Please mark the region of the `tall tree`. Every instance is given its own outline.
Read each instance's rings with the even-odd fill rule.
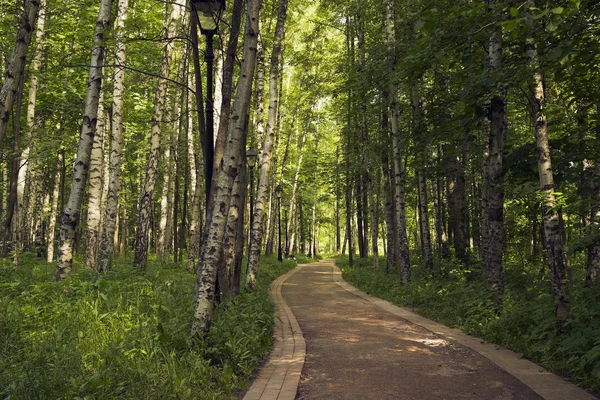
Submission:
[[[148,241],[154,197],[154,191],[158,170],[158,166],[160,155],[160,141],[162,129],[163,117],[165,110],[167,98],[167,88],[174,43],[170,39],[174,37],[177,24],[181,14],[181,6],[177,4],[172,4],[170,13],[165,13],[164,34],[165,43],[163,49],[160,74],[157,85],[152,122],[150,152],[142,191],[140,195],[140,209],[137,227],[135,245],[134,265],[141,271],[145,271],[149,246]]]
[[[206,224],[206,240],[202,245],[201,253],[196,272],[196,289],[195,308],[191,331],[192,337],[201,336],[208,332],[212,317],[213,303],[216,289],[215,285],[218,262],[221,255],[233,185],[238,172],[240,148],[245,147],[246,131],[246,125],[252,89],[252,83],[256,62],[256,51],[258,31],[258,20],[261,0],[248,0],[247,7],[247,16],[241,67],[235,100],[231,110],[227,142],[222,162],[223,166],[219,172],[215,193],[214,211]]]
[[[536,45],[534,20],[532,13],[535,6],[534,0],[529,0],[526,4],[528,34],[525,50],[531,76],[529,101],[532,124],[534,128],[538,153],[538,164],[539,178],[543,199],[543,219],[545,243],[549,271],[556,310],[556,314],[560,324],[564,323],[569,314],[569,303],[564,283],[565,277],[565,256],[563,250],[562,236],[564,227],[560,222],[560,218],[556,200],[550,148],[548,134],[548,125],[545,113],[545,84],[543,74],[539,64],[538,53]]]
[[[256,277],[258,270],[258,266],[260,255],[260,250],[263,237],[263,222],[268,189],[272,154],[274,144],[277,106],[279,98],[278,95],[279,91],[278,82],[280,60],[282,49],[282,44],[285,34],[285,25],[287,10],[288,0],[279,0],[278,17],[275,32],[273,47],[271,57],[269,77],[269,102],[266,133],[259,168],[259,176],[256,197],[255,209],[253,211],[253,226],[251,227],[249,257],[246,280],[246,285],[249,289],[253,289],[256,283]]]
[[[121,187],[121,160],[123,145],[123,118],[126,57],[126,44],[124,40],[124,28],[128,13],[128,0],[118,0],[115,26],[116,46],[114,59],[115,59],[112,114],[110,158],[108,167],[109,171],[108,188],[100,250],[99,262],[96,269],[103,272],[109,268],[115,244],[115,235],[117,224],[118,206]]]
[[[487,247],[488,251],[486,261],[487,280],[492,290],[500,299],[504,292],[504,284],[502,274],[502,260],[504,241],[504,171],[503,167],[505,138],[507,130],[507,119],[506,100],[503,94],[496,93],[492,96],[490,107],[490,124],[488,170],[488,180],[489,184],[488,197],[488,228]],[[502,28],[496,24],[490,31],[488,53],[490,71],[498,76],[502,67]]]
[[[390,97],[391,131],[393,146],[393,174],[394,190],[395,216],[397,227],[397,239],[394,241],[399,245],[395,252],[397,265],[401,278],[405,282],[409,282],[411,278],[411,273],[408,242],[406,231],[404,188],[404,174],[402,162],[402,142],[399,121],[398,86],[396,75],[397,62],[396,49],[395,16],[394,3],[390,0],[386,0],[385,7],[386,5],[385,25],[389,62],[389,77],[388,88]]]
[[[12,110],[14,104],[25,67],[27,51],[30,43],[33,31],[38,15],[40,4],[40,0],[25,0],[22,16],[18,24],[15,44],[7,66],[2,86],[0,90],[0,148],[1,148]]]
[[[60,237],[56,276],[56,281],[66,279],[71,271],[73,260],[73,249],[75,240],[77,224],[78,224],[88,175],[90,157],[96,129],[98,108],[103,79],[103,68],[105,53],[105,33],[109,29],[111,0],[101,0],[94,35],[90,70],[88,80],[83,120],[77,154],[73,170],[73,176],[70,195],[62,215],[60,223]]]

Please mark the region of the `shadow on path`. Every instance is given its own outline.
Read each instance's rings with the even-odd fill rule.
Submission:
[[[299,399],[472,399],[498,400],[505,399],[542,399],[535,392],[499,367],[470,349],[448,341],[422,327],[381,309],[372,303],[345,290],[333,281],[331,260],[305,266],[286,280],[282,288],[283,297],[295,315],[304,334],[307,352],[297,397]]]

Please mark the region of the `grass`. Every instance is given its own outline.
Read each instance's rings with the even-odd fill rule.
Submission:
[[[272,346],[273,311],[268,292],[270,282],[296,265],[291,259],[280,263],[274,257],[264,257],[261,262],[256,291],[239,296],[216,307],[211,332],[202,344],[191,346],[190,333],[194,302],[194,274],[180,267],[150,261],[146,275],[141,276],[132,269],[130,260],[122,260],[107,274],[101,275],[83,270],[77,262],[71,279],[58,283],[53,281],[55,265],[43,262],[29,254],[24,254],[23,265],[18,267],[8,264],[0,264],[0,398],[31,399],[45,398],[62,399],[102,398],[147,399],[215,399],[230,398],[235,391],[244,387]]]
[[[397,272],[385,273],[385,259],[380,260],[380,268],[375,269],[371,259],[357,259],[351,268],[346,256],[336,258],[336,263],[341,269],[345,280],[363,291],[401,306],[414,308],[419,314],[508,348],[596,392],[600,391],[600,290],[577,285],[570,291],[571,314],[566,324],[567,333],[561,333],[557,327],[549,281],[538,266],[506,262],[504,267],[505,293],[502,304],[498,305],[484,283],[480,268],[476,264],[471,271],[464,270],[450,262],[442,265],[441,272],[436,278],[429,278],[417,263],[413,264],[413,281],[406,285],[401,284]],[[575,270],[575,282],[583,282],[583,267]]]

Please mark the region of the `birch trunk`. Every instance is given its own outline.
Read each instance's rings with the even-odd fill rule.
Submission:
[[[264,147],[263,141],[265,140],[264,113],[264,87],[265,79],[264,75],[265,71],[264,56],[264,50],[262,40],[262,35],[259,34],[257,52],[256,79],[255,107],[256,113],[255,111],[254,138],[250,138],[257,143],[258,154],[262,154]]]
[[[505,138],[507,130],[506,102],[503,96],[496,94],[491,101],[491,112],[489,146],[488,171],[489,190],[488,195],[488,252],[486,260],[487,281],[497,298],[501,300],[504,290],[504,284],[502,274],[502,259],[504,240],[504,216],[503,212],[504,198],[504,174],[503,167]],[[499,71],[502,66],[502,27],[494,27],[489,40],[489,61],[490,69],[494,72]]]
[[[203,244],[196,272],[196,289],[195,310],[191,333],[193,337],[205,335],[210,328],[215,290],[215,285],[218,261],[222,251],[222,247],[234,180],[238,173],[237,167],[239,162],[240,147],[245,147],[246,123],[252,90],[252,83],[256,61],[256,52],[258,29],[258,19],[261,0],[248,0],[247,7],[247,19],[241,69],[235,101],[231,111],[227,142],[220,171],[215,189],[215,211],[211,217],[206,223],[206,240]]]
[[[161,194],[159,226],[156,247],[157,258],[165,264],[169,262],[169,254],[171,247],[171,234],[172,222],[171,217],[172,213],[173,195],[172,183],[171,178],[173,174],[174,165],[171,152],[173,138],[170,136],[173,132],[169,129],[163,148],[162,165],[163,163],[163,181]],[[171,108],[166,105],[165,116],[165,121],[171,121]],[[169,100],[169,91],[167,87],[166,99]]]
[[[200,250],[200,239],[201,235],[200,224],[200,212],[202,197],[202,175],[198,169],[201,164],[201,160],[196,155],[193,134],[193,120],[191,111],[191,107],[193,103],[193,95],[190,91],[187,98],[187,114],[188,112],[187,137],[188,167],[190,172],[191,192],[192,196],[189,228],[188,265],[188,269],[192,271],[198,259]],[[188,87],[192,85],[192,74],[188,75]]]
[[[26,148],[22,152],[19,172],[17,192],[17,202],[18,206],[17,215],[19,222],[19,229],[22,235],[21,246],[25,248],[29,248],[29,240],[32,229],[27,229],[29,221],[33,221],[32,209],[31,205],[35,206],[37,181],[33,166],[33,160],[29,158],[31,148],[31,144],[34,140],[36,99],[39,81],[38,75],[41,64],[44,41],[44,34],[46,14],[45,9],[46,4],[45,0],[41,0],[38,20],[36,30],[36,39],[34,53],[31,65],[31,76],[29,84],[29,94],[26,120],[27,124],[26,128],[29,141]],[[27,183],[28,189],[29,204],[26,210],[24,200],[25,187]]]
[[[378,233],[379,235],[379,209],[380,187],[381,176],[379,170],[378,170],[376,174],[377,189],[375,194],[372,180],[370,180],[369,185],[369,199],[370,207],[369,209],[371,221],[371,239],[373,259],[373,264],[375,268],[378,268],[379,264]]]
[[[40,0],[25,0],[23,13],[17,27],[16,41],[8,63],[0,93],[0,146],[3,141],[21,80],[24,72],[26,60],[27,50],[29,46],[40,6]]]
[[[149,245],[148,240],[150,228],[155,184],[158,171],[158,166],[160,155],[160,140],[162,128],[163,116],[165,111],[167,96],[167,88],[173,49],[173,42],[167,41],[163,48],[163,52],[160,75],[156,90],[154,111],[152,121],[150,152],[144,181],[144,185],[141,193],[140,208],[138,223],[138,227],[136,232],[134,264],[141,272],[145,272]],[[181,7],[180,5],[173,5],[169,16],[167,21],[165,21],[165,39],[174,37],[175,33],[175,28],[179,19]]]
[[[529,32],[526,45],[526,54],[531,74],[530,89],[530,109],[532,121],[535,130],[536,144],[538,152],[538,165],[540,185],[543,197],[543,220],[547,258],[553,295],[555,304],[555,311],[560,325],[564,323],[569,314],[569,303],[564,282],[566,277],[565,270],[565,257],[562,242],[563,227],[561,226],[559,212],[556,204],[551,157],[548,135],[548,126],[545,111],[545,101],[544,80],[539,63],[537,50],[534,35],[535,30],[530,8],[535,6],[534,0],[529,0],[526,4],[528,15],[526,20]]]
[[[253,225],[251,229],[249,255],[246,284],[247,288],[251,290],[255,287],[260,255],[260,249],[263,237],[263,228],[265,211],[268,189],[271,163],[275,134],[276,114],[278,102],[278,93],[279,91],[278,82],[280,59],[282,48],[282,43],[285,33],[285,24],[288,0],[279,0],[279,7],[277,25],[276,25],[269,76],[269,101],[268,116],[266,132],[260,165],[255,207],[253,214]]]
[[[298,160],[295,174],[290,195],[290,203],[287,221],[286,229],[286,233],[290,239],[286,245],[285,254],[289,255],[291,252],[291,243],[293,243],[294,238],[294,234],[291,229],[296,206],[296,198],[302,162],[304,154],[304,148],[307,138],[308,129],[305,129],[302,137],[298,151],[299,151],[299,156]]]
[[[96,129],[98,107],[103,77],[102,66],[104,62],[105,41],[104,34],[109,28],[111,0],[101,0],[98,17],[96,24],[92,51],[90,72],[88,80],[84,114],[77,154],[73,170],[73,177],[70,194],[61,218],[59,247],[56,276],[57,281],[63,280],[69,276],[73,261],[73,249],[75,240],[76,230],[79,220],[85,189],[88,174],[90,157]]]
[[[489,243],[489,200],[488,202],[489,194],[489,146],[490,124],[489,118],[485,117],[483,121],[482,134],[482,147],[483,151],[482,158],[482,168],[481,175],[482,173],[481,196],[481,237],[480,258],[484,263],[487,258]]]
[[[124,40],[124,27],[128,14],[128,0],[118,0],[117,9],[117,17],[115,27],[116,42],[114,79],[111,134],[108,187],[106,202],[99,262],[96,268],[100,271],[105,271],[109,269],[117,241],[114,239],[117,225],[117,217],[119,210],[119,199],[121,187],[121,159],[123,144],[123,109],[124,103],[123,98],[124,90],[126,59],[126,44]]]
[[[87,214],[86,247],[84,267],[89,270],[94,270],[97,266],[99,255],[99,246],[101,211],[101,199],[103,186],[102,177],[103,161],[104,157],[103,152],[104,131],[105,126],[104,121],[104,97],[101,91],[98,106],[96,132],[94,136],[94,140],[91,154],[89,172],[88,205]]]
[[[210,173],[212,189],[216,184],[216,180],[218,176],[227,138],[230,119],[231,101],[233,90],[233,78],[236,56],[236,52],[240,29],[242,12],[243,8],[242,4],[242,0],[234,0],[230,29],[230,33],[223,70],[223,76],[221,90],[221,106],[219,111],[221,116],[215,126],[218,126],[217,134],[215,138],[214,157],[212,168],[212,172],[206,170],[208,160],[204,160],[204,167],[205,173]],[[208,204],[213,205],[214,192],[210,188],[206,188],[212,192],[206,194],[209,199]],[[199,72],[196,75],[197,94],[202,92],[197,88],[201,87],[199,79]],[[210,207],[207,207],[207,216],[209,219],[212,212]],[[202,138],[205,134],[200,126],[200,137]],[[199,125],[202,126],[204,117],[200,117]],[[192,38],[196,31],[194,27],[192,29]]]
[[[586,276],[586,282],[591,283],[596,283],[600,281],[600,243],[597,239],[588,249],[587,271]],[[596,157],[594,168],[594,174],[593,189],[591,213],[592,219],[592,224],[597,226],[599,224],[600,214],[600,157]],[[600,101],[596,105],[596,140],[600,142]]]
[[[58,214],[59,188],[60,189],[62,166],[64,155],[64,151],[60,149],[57,155],[56,169],[54,174],[55,178],[53,187],[52,198],[52,202],[48,228],[47,249],[47,262],[50,263],[54,261],[54,257],[56,222]]]
[[[243,209],[245,201],[246,175],[244,147],[240,147],[241,151],[238,155],[240,162],[238,166],[239,173],[235,180],[231,196],[229,211],[223,247],[223,254],[221,258],[221,264],[218,268],[219,280],[221,283],[219,287],[221,292],[220,297],[222,299],[230,298],[232,293],[231,286],[235,264],[236,250],[235,246],[237,242],[238,230],[238,223],[240,216],[243,216]]]
[[[410,282],[411,278],[411,273],[408,242],[406,231],[404,191],[404,173],[402,163],[401,134],[399,124],[398,89],[398,85],[396,81],[392,79],[389,83],[391,123],[391,129],[393,144],[393,172],[395,211],[395,218],[397,226],[397,239],[398,247],[395,252],[397,264],[401,278],[403,282]],[[395,19],[393,1],[386,0],[386,26],[388,53],[390,59],[389,72],[392,77],[396,77],[396,68],[397,62],[395,53],[396,49],[395,32]]]

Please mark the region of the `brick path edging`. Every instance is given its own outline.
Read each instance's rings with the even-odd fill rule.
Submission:
[[[395,305],[389,302],[370,295],[354,287],[343,280],[341,270],[333,264],[333,280],[344,289],[370,302],[391,313],[423,327],[428,330],[443,337],[451,340],[471,349],[486,358],[518,379],[546,400],[592,400],[597,398],[583,389],[546,370],[542,367],[528,360],[519,358],[515,352],[490,343],[485,343],[479,338],[468,335],[457,329],[451,328],[428,319],[406,309]]]
[[[264,367],[260,370],[259,374],[242,400],[295,400],[306,353],[306,344],[300,327],[294,315],[281,294],[281,288],[285,280],[300,270],[305,264],[301,264],[294,269],[276,279],[271,285],[270,295],[274,302],[276,310],[275,326],[273,335],[275,340],[273,348]]]

